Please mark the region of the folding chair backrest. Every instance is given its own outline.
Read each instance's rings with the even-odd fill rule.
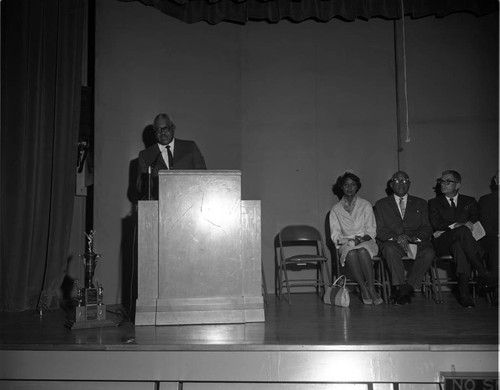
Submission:
[[[321,235],[317,229],[311,226],[307,225],[290,225],[282,229],[280,233],[281,239],[284,241],[321,241],[322,239]]]
[[[279,234],[279,240],[281,249],[287,245],[293,245],[294,242],[301,242],[305,244],[305,242],[309,242],[315,245],[319,255],[324,256],[324,251],[322,237],[319,231],[315,227],[307,225],[290,225],[282,229]]]

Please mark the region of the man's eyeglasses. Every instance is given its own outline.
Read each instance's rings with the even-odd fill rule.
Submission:
[[[168,125],[166,126],[155,128],[155,131],[158,133],[163,133],[170,132],[176,129],[174,125]]]
[[[395,178],[391,179],[392,182],[396,184],[407,184],[411,181],[408,179],[404,178],[402,179],[398,179]]]
[[[438,179],[439,184],[444,185],[449,185],[451,183],[457,183],[457,181],[449,180],[444,180],[440,179],[439,181]]]

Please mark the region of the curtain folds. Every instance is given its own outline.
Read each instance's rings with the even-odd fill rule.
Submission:
[[[82,66],[83,24],[86,10],[84,0],[3,0],[2,5],[2,105],[0,199],[1,225],[0,292],[0,310],[15,311],[57,307],[61,284],[66,270],[75,188],[75,172],[79,122]]]
[[[376,17],[388,19],[396,19],[401,17],[403,6],[405,15],[417,18],[433,15],[440,17],[456,12],[470,12],[479,16],[498,10],[498,0],[492,0],[120,0],[125,2],[138,1],[146,5],[152,6],[164,13],[187,23],[205,21],[211,24],[216,24],[223,21],[244,24],[250,21],[265,21],[273,23],[286,19],[296,22],[300,22],[310,19],[326,22],[334,18],[350,21],[357,19],[367,20]]]

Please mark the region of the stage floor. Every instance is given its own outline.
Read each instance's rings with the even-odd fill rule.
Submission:
[[[417,293],[410,306],[364,306],[354,294],[349,309],[325,305],[316,294],[293,294],[291,305],[271,295],[265,309],[266,321],[261,323],[205,325],[135,326],[123,313],[121,307],[109,307],[108,316],[117,326],[88,329],[72,330],[65,328],[65,313],[61,310],[47,312],[40,316],[37,312],[0,313],[0,389],[67,389],[69,381],[72,389],[95,389],[96,383],[111,389],[180,389],[186,390],[213,389],[378,389],[440,389],[443,383],[443,373],[466,376],[468,382],[473,375],[484,375],[498,384],[498,307],[490,305],[484,298],[478,298],[474,309],[462,308],[451,293],[444,293],[445,302],[439,305]]]
[[[421,348],[432,345],[450,345],[460,349],[470,345],[498,348],[498,309],[479,296],[476,300],[477,307],[472,309],[462,308],[451,293],[444,293],[445,302],[439,305],[417,293],[410,305],[400,306],[385,305],[373,306],[364,306],[356,295],[352,294],[350,308],[342,308],[323,304],[318,295],[312,294],[292,294],[292,304],[277,299],[274,295],[270,295],[265,310],[266,321],[261,323],[197,325],[153,326],[135,326],[124,314],[126,310],[108,305],[107,317],[115,322],[116,326],[90,329],[72,330],[65,328],[65,313],[61,310],[49,311],[40,316],[37,312],[9,313],[0,313],[0,349],[96,350],[103,349],[110,350],[133,349],[139,350],[204,349],[230,349],[257,350],[279,348],[319,349],[372,348],[394,349],[405,348]]]

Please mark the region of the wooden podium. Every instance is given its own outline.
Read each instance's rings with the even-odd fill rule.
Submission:
[[[241,171],[232,171],[172,170],[159,172],[159,201],[139,201],[138,216],[138,298],[136,302],[135,325],[161,325],[264,322],[264,306],[262,294],[260,201],[241,201]]]

